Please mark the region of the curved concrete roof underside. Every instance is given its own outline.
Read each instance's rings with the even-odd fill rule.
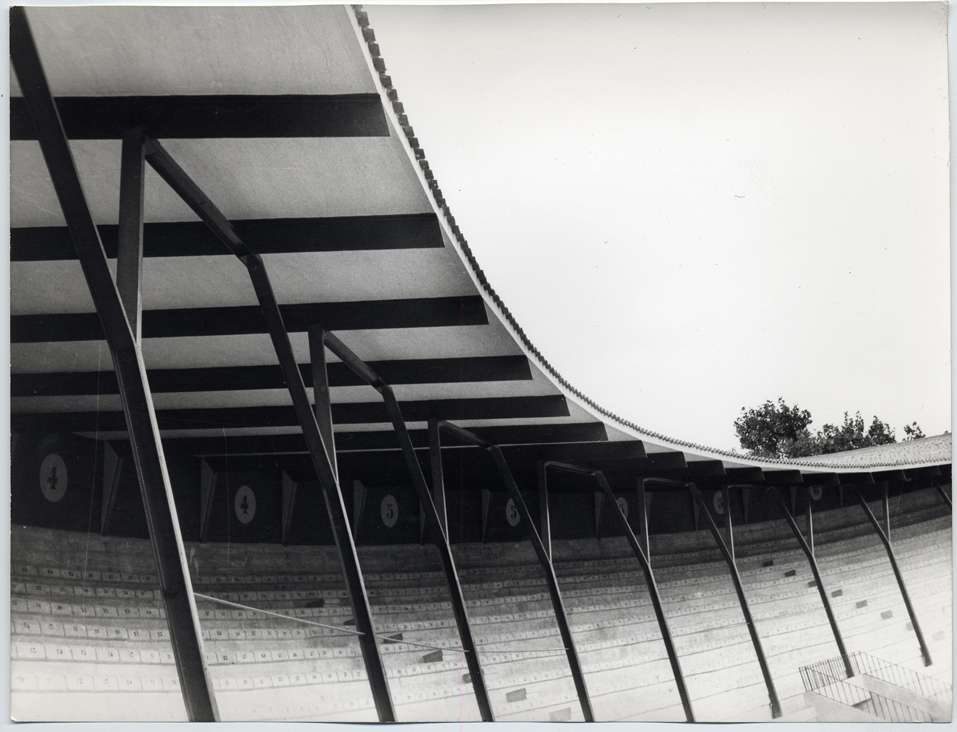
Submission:
[[[58,101],[90,207],[107,245],[118,217],[120,138],[107,113],[143,123],[238,229],[250,246],[263,254],[300,364],[310,360],[305,326],[315,317],[392,383],[412,430],[424,430],[428,413],[470,428],[499,429],[503,442],[533,441],[536,429],[553,442],[641,440],[647,453],[682,452],[688,461],[721,461],[725,466],[836,472],[949,464],[950,451],[903,448],[859,453],[859,460],[759,461],[656,434],[605,410],[577,391],[535,349],[486,280],[441,194],[385,68],[364,13],[341,5],[290,7],[86,7],[30,8],[28,15],[53,93]],[[297,435],[288,396],[272,370],[276,360],[268,337],[252,314],[256,301],[243,265],[206,235],[193,212],[149,169],[146,177],[143,349],[163,438],[204,453],[213,439]],[[13,99],[11,132],[12,314],[13,430],[75,431],[103,439],[125,439],[119,396],[109,380],[110,359],[79,264],[65,240],[65,223],[37,143]],[[375,449],[375,436],[391,431],[372,389],[331,375],[338,450],[357,443]],[[175,106],[187,102],[204,106],[199,116]],[[281,105],[290,99],[308,102],[291,113]],[[320,131],[310,135],[310,121],[321,117]],[[242,121],[253,104],[256,124]],[[11,71],[11,96],[21,95]]]

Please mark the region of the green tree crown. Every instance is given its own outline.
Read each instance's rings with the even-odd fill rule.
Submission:
[[[750,409],[741,408],[742,413],[733,424],[742,448],[746,450],[750,456],[760,458],[792,458],[831,453],[896,442],[895,431],[875,415],[866,432],[864,420],[859,411],[852,417],[845,411],[843,424],[838,425],[826,424],[814,435],[808,428],[812,420],[810,412],[796,406],[788,406],[781,397],[775,403],[769,400],[759,407]],[[904,426],[905,440],[920,439],[924,436],[917,422]]]

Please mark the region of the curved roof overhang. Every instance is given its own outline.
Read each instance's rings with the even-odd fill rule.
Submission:
[[[623,474],[671,475],[730,482],[780,484],[857,480],[855,476],[950,468],[950,449],[883,454],[853,462],[756,460],[658,435],[610,413],[576,390],[537,351],[486,280],[444,199],[388,75],[364,13],[344,6],[240,7],[101,7],[30,8],[28,15],[107,256],[115,257],[121,135],[130,126],[141,125],[168,150],[266,262],[300,368],[308,378],[308,326],[319,321],[393,386],[417,448],[427,447],[426,424],[430,417],[449,420],[504,446],[515,460],[561,459]],[[143,284],[142,347],[165,449],[206,457],[245,455],[250,464],[300,465],[304,444],[245,269],[151,169],[146,178]],[[73,432],[103,440],[126,440],[125,424],[108,348],[14,77],[11,81],[11,292],[12,428],[14,432]],[[379,397],[331,355],[329,370],[337,452],[375,463],[375,453],[398,449]]]

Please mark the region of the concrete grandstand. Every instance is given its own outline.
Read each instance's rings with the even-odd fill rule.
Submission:
[[[11,711],[17,721],[285,720],[290,721],[942,721],[951,717],[951,436],[794,461],[754,460],[650,432],[598,406],[570,385],[537,351],[486,280],[442,195],[381,57],[367,14],[360,7],[108,7],[15,8],[11,15],[12,688]]]

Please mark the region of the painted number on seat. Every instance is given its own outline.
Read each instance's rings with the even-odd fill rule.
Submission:
[[[55,503],[61,500],[65,494],[68,482],[68,473],[64,460],[57,454],[49,454],[44,459],[41,465],[39,479],[41,491],[48,501]]]
[[[510,498],[507,502],[505,509],[506,518],[510,526],[514,527],[518,525],[521,517],[518,511],[513,499]]]
[[[617,498],[617,503],[624,517],[627,519],[629,511],[629,507],[627,501],[624,497]]]
[[[389,528],[394,527],[398,519],[398,505],[396,499],[390,494],[384,497],[381,503],[381,518],[384,525]]]
[[[234,511],[239,521],[244,524],[249,524],[254,518],[256,511],[256,499],[253,490],[247,485],[242,485],[237,492],[234,501]]]
[[[714,494],[712,502],[714,509],[717,514],[723,515],[725,510],[724,499],[724,495],[722,491],[718,491]]]

